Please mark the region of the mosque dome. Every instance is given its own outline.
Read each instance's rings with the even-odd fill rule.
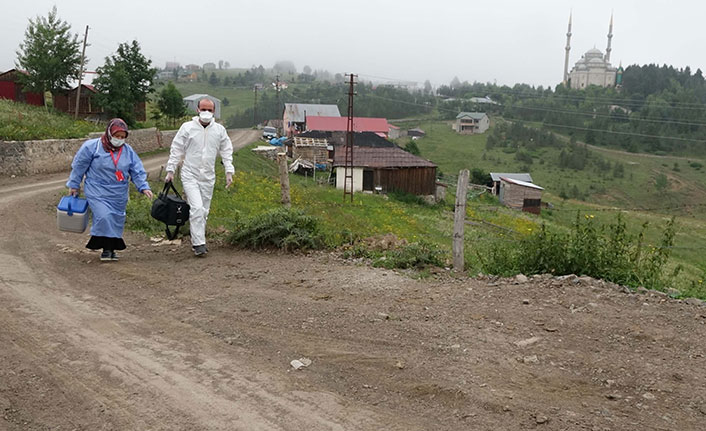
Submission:
[[[589,50],[588,50],[585,55],[586,58],[601,58],[603,57],[603,53],[599,50],[597,48],[593,48]]]

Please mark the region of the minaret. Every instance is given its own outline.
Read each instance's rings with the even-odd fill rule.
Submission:
[[[566,51],[565,56],[564,72],[563,79],[563,85],[567,87],[568,81],[568,68],[569,62],[570,44],[570,40],[572,33],[571,34],[572,18],[572,13],[570,13],[567,32],[566,34],[567,38],[565,50]]]
[[[611,47],[611,43],[613,35],[612,31],[613,27],[613,13],[611,13],[611,17],[609,27],[609,31],[607,36],[608,38],[608,42],[606,50],[605,59],[606,63],[610,63],[610,57],[612,48]]]

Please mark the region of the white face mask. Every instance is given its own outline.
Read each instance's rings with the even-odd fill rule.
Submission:
[[[199,113],[199,117],[202,122],[205,123],[210,123],[213,118],[213,113],[208,111],[200,111]]]
[[[110,141],[113,146],[116,147],[120,147],[125,144],[125,139],[121,139],[113,137],[110,137]]]

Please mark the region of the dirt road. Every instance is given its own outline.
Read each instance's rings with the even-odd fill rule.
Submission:
[[[528,281],[473,279],[441,273],[421,282],[399,273],[351,264],[327,253],[298,256],[240,251],[214,243],[207,259],[194,259],[188,244],[156,246],[143,236],[127,234],[128,248],[118,263],[100,264],[96,254],[83,248],[88,236],[57,232],[53,207],[66,175],[60,178],[28,178],[0,187],[0,350],[0,430],[533,430],[700,430],[706,420],[706,308],[653,293],[625,293],[622,289],[588,279],[537,277]],[[311,366],[294,371],[289,362],[303,357],[312,360]],[[157,167],[164,156],[145,161]]]

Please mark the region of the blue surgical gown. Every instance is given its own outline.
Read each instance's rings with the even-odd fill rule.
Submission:
[[[99,138],[86,141],[77,152],[72,163],[72,169],[67,186],[78,190],[85,175],[84,193],[92,212],[92,220],[91,235],[118,238],[122,237],[125,220],[129,186],[128,179],[132,181],[140,192],[149,189],[146,172],[138,155],[128,144],[124,144],[117,168],[123,175],[123,181],[118,181],[116,175],[116,168],[110,153],[105,151]],[[112,157],[117,157],[118,152],[114,152]]]

